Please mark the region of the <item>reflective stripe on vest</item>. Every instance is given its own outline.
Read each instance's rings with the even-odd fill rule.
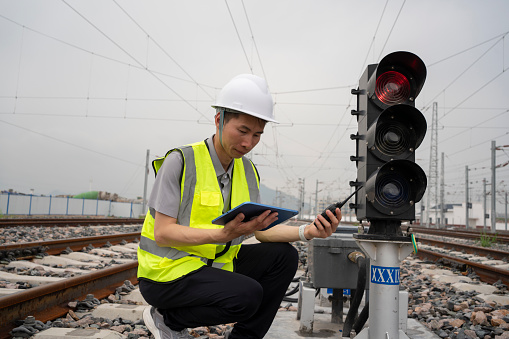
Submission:
[[[159,247],[155,241],[153,232],[155,212],[151,207],[145,220],[138,252],[138,259],[140,263],[138,270],[138,276],[161,282],[171,281],[189,273],[207,264],[221,269],[233,270],[232,261],[240,248],[243,237],[236,238],[228,244],[207,244],[194,246],[172,247]],[[164,158],[156,159],[153,163],[154,171],[158,171],[167,155],[176,150],[182,154],[184,161],[181,184],[181,203],[177,219],[179,224],[197,228],[213,229],[222,228],[223,226],[210,224],[211,220],[220,215],[223,209],[223,200],[211,158],[205,142],[200,142],[169,151]],[[251,161],[245,158],[235,159],[231,181],[231,208],[236,206],[246,201],[259,201],[259,179],[255,168]],[[216,258],[218,253],[223,254]]]
[[[147,252],[155,255],[159,257],[166,258],[170,260],[177,260],[188,256],[193,257],[200,259],[203,263],[207,264],[209,259],[196,256],[183,251],[180,251],[174,248],[170,247],[162,247],[158,246],[154,240],[142,236],[140,239],[139,248]],[[219,269],[223,268],[225,264],[217,262],[213,262],[211,266]]]

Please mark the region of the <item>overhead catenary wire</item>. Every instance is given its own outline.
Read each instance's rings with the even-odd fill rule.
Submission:
[[[500,37],[504,38],[508,33],[509,35],[509,31],[508,30],[507,32],[497,35],[489,39],[470,47],[459,52],[457,52],[449,56],[434,62],[428,65],[427,67],[430,68],[438,64],[455,57],[471,50],[482,45]]]
[[[253,44],[255,48],[262,72],[263,75],[268,84],[269,83],[269,79],[268,79],[263,66],[263,63],[260,56],[259,50],[257,46],[253,31],[251,26],[247,11],[244,2],[244,0],[241,0],[244,11],[247,23],[251,34],[251,38],[253,42]]]
[[[113,159],[137,166],[144,166],[144,164],[137,163],[112,155],[101,152],[73,143],[42,133],[33,130],[25,127],[2,120],[0,122],[20,129],[42,136],[49,139],[75,147],[84,150],[107,157]]]
[[[389,33],[381,50],[378,59],[379,61],[381,58],[386,45],[398,20],[401,13],[406,2],[406,0],[404,0],[396,17],[391,28]]]
[[[507,132],[503,134],[496,137],[489,137],[489,140],[484,140],[486,141],[481,142],[467,148],[460,150],[457,151],[453,153],[450,153],[449,156],[455,155],[459,153],[463,152],[467,150],[470,150],[471,148],[486,144],[487,143],[491,142],[491,140],[496,140],[506,136],[509,135],[509,132]]]
[[[19,79],[21,71],[21,64],[23,48],[24,37],[25,31],[25,27],[23,27],[21,41],[20,52],[18,60],[18,69],[16,82],[15,101],[14,108],[13,112],[15,113],[16,112],[17,102],[19,87]]]
[[[458,133],[442,140],[442,142],[449,140],[474,128],[476,128],[485,123],[496,118],[505,114],[509,112],[509,109],[506,110],[488,119],[486,119],[482,121],[476,125],[469,127],[461,127],[465,129],[465,130]]]
[[[326,151],[333,138],[336,134],[336,132],[340,126],[343,119],[347,113],[351,104],[352,98],[350,96],[349,102],[345,110],[341,116],[340,120],[336,126],[324,149],[324,151],[320,152],[318,157],[317,157],[316,161],[323,159],[322,164],[320,168],[324,166],[326,162],[327,158],[324,158],[323,155]],[[366,57],[364,64],[365,64],[370,52],[372,46],[376,38],[377,33],[381,23],[387,6],[388,0],[387,1],[384,7],[378,23],[370,46],[367,52]],[[331,152],[334,150],[343,138],[346,133],[346,128],[342,135],[337,140],[336,144],[332,147]],[[321,170],[319,169],[312,174],[313,176]],[[390,35],[390,32],[387,38],[386,43]],[[350,89],[354,86],[349,86]],[[363,68],[362,72],[365,70]],[[352,120],[350,118],[350,123]],[[393,26],[394,28],[395,22]],[[399,13],[398,16],[399,18]],[[396,20],[397,22],[397,17]],[[385,48],[385,43],[384,46]]]
[[[197,124],[208,124],[212,125],[212,122],[206,122],[196,121],[196,119],[174,118],[166,117],[168,118],[159,118],[143,116],[141,117],[135,117],[131,116],[127,117],[121,116],[92,115],[85,116],[83,115],[73,115],[58,113],[33,113],[17,112],[16,115],[21,116],[46,116],[68,118],[84,118],[91,119],[89,118],[102,119],[112,119],[133,120],[156,121],[179,122],[183,122]],[[0,115],[13,115],[13,112],[0,112]]]
[[[63,40],[42,32],[33,28],[27,26],[0,14],[0,18],[10,22],[22,28],[23,30],[27,30],[58,42],[62,44],[93,55],[116,63],[121,64],[145,71],[163,76],[169,77],[180,81],[187,82],[195,82],[192,80],[186,79],[152,69],[143,65],[136,65],[117,59],[92,51],[72,43]],[[208,87],[215,90],[220,88],[210,85],[200,83],[199,85],[202,87]]]
[[[508,32],[507,33],[503,35],[501,39],[491,46],[482,54],[467,67],[455,78],[430,100],[428,102],[425,106],[426,110],[436,98],[441,94],[442,94],[465,74],[479,61],[500,42],[505,36]],[[440,118],[439,119],[439,120],[446,115],[458,107],[456,106],[455,106]]]
[[[280,147],[285,147],[285,142],[287,142],[286,140],[282,140],[282,136],[280,133],[282,127],[289,128],[287,127],[300,126],[304,126],[302,125],[311,126],[323,126],[327,124],[313,123],[308,124],[301,122],[299,123],[296,118],[292,117],[291,118],[292,122],[291,126],[288,125],[290,124],[283,124],[274,129],[274,133],[279,133],[278,138],[279,138],[278,142],[274,143],[274,144],[278,145],[278,149]],[[324,151],[324,156],[327,156],[328,159],[332,158],[328,156],[330,154],[329,149],[332,148],[333,150],[337,150],[336,145],[338,145],[338,141],[340,146],[342,143],[340,142],[344,140],[342,140],[338,138],[340,135],[340,131],[344,128],[353,127],[353,125],[347,125],[345,119],[341,124],[338,129],[333,132],[334,135],[332,140],[329,145],[328,143],[327,150]],[[273,152],[275,154],[270,155],[267,155],[269,159],[273,160],[274,159],[274,155],[277,157],[279,164],[280,167],[284,168],[285,165],[287,165],[292,162],[288,160],[291,160],[287,157],[290,156],[285,152],[280,151],[282,150],[276,151],[271,151],[274,149],[271,149],[268,153]],[[325,134],[324,132],[321,136],[320,134],[320,138],[323,138],[322,143],[323,143],[327,140],[328,134],[332,130],[337,126],[333,124],[338,121],[338,119],[337,115],[338,115],[335,111],[334,114],[337,114],[336,116],[334,116],[329,120],[331,120],[330,129],[324,130]],[[132,117],[132,119],[147,120],[159,120],[164,121],[168,120],[173,121],[182,121],[192,123],[196,123],[196,121],[189,119],[190,120],[185,119],[179,120],[181,119],[166,119],[162,118],[160,119],[147,117],[149,118],[136,117]],[[119,60],[119,62],[121,62],[126,65],[132,72],[136,69],[145,69],[134,63],[129,63],[123,62]],[[117,117],[110,117],[106,116],[102,117],[92,114],[95,112],[88,112],[88,117],[91,118],[118,119],[117,118]],[[92,96],[90,96],[90,100],[125,100],[125,98],[113,99],[115,98],[108,98],[108,95],[106,95],[101,99],[96,98],[92,99]],[[349,106],[346,104],[332,104],[330,105],[340,106],[342,107],[338,109],[334,108],[334,110],[341,111],[346,107]],[[486,129],[491,127],[486,126],[476,126],[470,129],[477,130]],[[21,87],[21,93],[17,93],[16,97],[17,97],[18,100],[27,97],[23,97],[23,87]],[[190,83],[193,83],[193,81],[188,79],[186,78],[188,77],[182,77],[177,79]],[[293,103],[288,103],[279,102],[277,103],[281,109],[281,105],[286,104],[303,105],[305,104]],[[137,59],[141,61],[143,65],[148,66],[148,61],[142,59],[144,59],[142,56],[141,58]],[[259,43],[254,47],[256,48],[260,46],[263,47],[263,42],[265,41],[260,40],[255,42]],[[317,105],[315,106],[323,105],[325,104],[320,103],[318,103],[314,104],[309,102],[313,100],[308,100],[309,103],[305,103],[308,105]],[[59,116],[59,115],[55,114],[51,114],[51,109],[47,109],[50,114],[42,114],[40,115],[55,116]],[[183,100],[175,99],[176,100],[171,99],[160,99],[160,101],[181,101]],[[252,23],[256,23],[256,17],[252,17],[248,18],[246,14],[246,20],[253,19]],[[457,126],[449,126],[447,125],[444,127],[449,128],[463,128],[465,127]],[[22,110],[24,108],[20,105],[16,112],[24,114],[20,109]],[[394,37],[400,27],[395,27],[393,24],[394,32]],[[328,166],[333,162],[329,161],[324,164],[324,168]],[[456,111],[460,109],[465,109],[465,107],[464,106],[460,106],[455,108]],[[94,59],[98,55],[96,54],[92,54],[94,52],[87,51],[91,54]],[[122,14],[121,13],[117,11],[113,11],[117,16],[121,16]],[[152,99],[148,98],[146,99],[137,99],[140,100],[144,100],[148,101],[153,100],[158,100],[156,99]],[[146,44],[142,43],[138,47],[144,49],[145,45]],[[73,114],[72,118],[77,117],[83,117],[83,115],[78,116]],[[150,42],[151,46],[152,44],[152,40],[150,39],[151,35],[146,39],[151,41]],[[152,69],[151,71],[156,73],[157,74],[161,74],[156,71],[157,70]],[[223,16],[222,20],[227,22],[228,24],[228,20],[224,20],[224,19],[228,19]],[[27,31],[29,30],[25,30],[26,35],[32,35]],[[237,20],[237,24],[241,23],[239,22],[240,16],[239,18],[235,17]],[[378,35],[383,34],[384,36],[386,32],[379,32]],[[131,52],[135,54],[132,55],[138,55],[140,54],[136,54],[135,51],[129,50]],[[251,60],[251,66],[254,67],[254,65],[251,57],[250,62]],[[120,3],[123,7],[124,6],[124,2],[118,2],[119,5]],[[126,117],[124,113],[124,118],[130,119],[129,115]],[[271,69],[267,67],[267,71],[270,73]],[[268,139],[268,144],[272,144],[270,139]],[[229,2],[230,6],[234,6],[232,2]],[[241,28],[243,27],[239,25],[240,32],[242,32]],[[504,128],[502,127],[492,127],[492,128],[496,129],[497,128]],[[250,6],[249,2],[248,5],[247,10],[249,10]],[[130,101],[135,100],[134,98],[129,98]],[[351,165],[351,163],[347,161],[343,161],[345,162]],[[279,92],[280,94],[284,94],[286,92]],[[27,112],[26,108],[28,107],[26,105],[25,107],[25,112]],[[496,134],[499,132],[497,131],[492,134]],[[256,25],[252,27],[254,28],[258,27]],[[260,52],[263,52],[263,49],[260,49]],[[26,66],[23,63],[22,68]],[[178,87],[173,87],[178,90],[179,90]],[[307,91],[312,91],[310,90],[304,90],[304,92]],[[232,7],[232,11],[236,8]],[[246,13],[253,14],[248,11]],[[377,21],[373,20],[372,22],[374,23]],[[204,101],[200,101],[200,102],[204,102],[207,100],[202,100]],[[491,130],[490,132],[486,131],[486,133],[491,133]],[[129,6],[124,8],[129,9]],[[74,4],[75,3],[71,2],[70,3],[74,5]],[[142,24],[144,22],[138,21]],[[455,130],[457,131],[453,131],[453,133],[459,131]],[[456,83],[455,82],[454,86],[458,84]],[[194,102],[191,100],[193,104],[194,107]],[[68,112],[71,113],[71,114],[76,112]],[[394,9],[395,12],[398,9]],[[135,14],[135,11],[131,13]],[[136,17],[135,15],[135,19],[139,19]],[[289,108],[287,107],[283,107],[287,109]],[[310,109],[314,109],[311,106]],[[104,114],[107,111],[103,111]],[[288,135],[292,135],[289,132]],[[346,142],[342,144],[348,144]],[[461,145],[465,146],[465,143]],[[320,159],[324,161],[326,160],[324,159]],[[7,114],[5,113],[0,113],[1,114]],[[150,53],[151,51],[152,53],[152,47],[151,49]],[[471,143],[475,144],[473,141]],[[232,12],[235,14],[235,11]],[[268,74],[269,77],[271,75],[269,74]],[[21,80],[22,80],[23,83],[23,77]],[[313,165],[316,166],[316,163]],[[290,171],[293,172],[297,172],[295,171]],[[244,8],[245,10],[246,12],[246,8]],[[91,17],[89,18],[93,18],[95,17]],[[401,22],[401,18],[400,16],[400,20]],[[452,86],[449,88],[453,88]],[[126,97],[128,96],[126,93]],[[80,98],[80,100],[82,99],[84,98]],[[327,108],[327,112],[329,111]],[[64,116],[65,115],[61,115],[60,116]],[[122,118],[123,117],[119,117],[118,118]],[[301,141],[303,140],[305,139],[301,139]],[[339,173],[339,169],[338,167],[338,171]],[[265,73],[264,76],[266,77]],[[478,93],[477,95],[474,96],[478,96]],[[465,103],[461,104],[464,105]],[[244,5],[244,3],[241,4]],[[100,24],[99,27],[101,27]],[[203,86],[206,87],[206,85]],[[332,114],[329,115],[332,116]],[[454,140],[454,138],[451,139]],[[381,5],[380,8],[381,10]],[[381,17],[380,20],[382,19]],[[147,47],[148,49],[148,44]],[[92,50],[94,49],[93,47]],[[152,66],[154,65],[149,65]],[[290,93],[292,92],[287,92]],[[58,97],[53,97],[56,98]],[[60,99],[55,99],[58,100]],[[289,101],[291,100],[286,100]],[[505,108],[500,108],[503,109]],[[134,114],[137,115],[139,114]],[[202,120],[204,119],[199,119]],[[200,123],[202,122],[197,122]],[[341,174],[342,176],[342,171]]]
[[[303,93],[307,92],[324,91],[340,89],[349,89],[355,86],[355,83],[350,85],[337,86],[331,87],[321,88],[317,88],[305,89],[288,91],[274,92],[272,93],[275,95],[288,94]]]
[[[485,83],[472,93],[471,94],[466,96],[465,99],[460,102],[454,107],[450,110],[442,115],[439,119],[440,120],[441,119],[453,111],[462,104],[473,97],[476,94],[490,84],[499,77],[507,71],[507,69],[504,69],[499,73]]]
[[[153,42],[166,56],[186,74],[189,78],[194,83],[208,96],[212,99],[214,98],[205,90],[201,84],[197,81],[170,55],[163,46],[162,46],[141,26],[116,0],[112,0],[130,20],[134,22],[136,26],[146,34],[147,38]],[[145,65],[148,69],[148,60]]]
[[[508,68],[505,68],[499,73],[490,79],[485,83],[481,85],[475,90],[470,94],[465,96],[465,98],[453,107],[451,108],[439,118],[439,121],[446,116],[457,109],[464,103],[473,97],[483,89],[486,87],[498,78],[507,71]],[[487,54],[485,53],[484,52],[483,56]],[[452,138],[450,138],[445,139],[448,140]],[[457,135],[461,134],[462,133],[458,133]],[[502,114],[505,113],[504,111]],[[492,48],[491,46],[490,49]]]
[[[124,48],[105,33],[80,12],[73,7],[65,0],[60,0],[65,4],[73,10],[77,14],[94,28],[112,43],[127,55],[133,60],[140,66],[143,67],[143,64],[131,54]],[[178,97],[182,99],[186,103],[196,112],[204,118],[209,121],[211,121],[211,118],[198,110],[186,99],[180,94],[167,84],[160,78],[155,74],[149,71],[149,73],[168,89]]]
[[[227,0],[225,0],[225,3],[228,10],[229,15],[231,19],[236,33],[240,44],[247,62],[251,73],[253,74],[253,68],[250,61],[245,49],[236,24],[231,11]]]
[[[385,11],[387,7],[389,0],[386,0],[384,7],[381,14],[370,44],[370,45],[366,54],[366,56],[362,64],[361,70],[358,77],[360,78],[365,69],[367,60],[369,56],[371,50],[374,44],[380,25],[384,16]]]
[[[171,120],[184,121],[184,119],[155,119],[158,120]],[[129,66],[128,67],[134,66],[132,67],[137,67],[136,65],[132,65],[127,63],[125,64]],[[44,114],[47,115],[57,116],[56,114]],[[125,100],[125,98],[120,98],[117,100]],[[88,114],[88,117],[95,117],[92,115]],[[115,118],[113,117],[103,117],[106,118]],[[96,55],[91,52],[90,51],[91,55]],[[140,66],[138,66],[139,69],[143,68]],[[106,98],[101,98],[104,99]],[[94,116],[97,117],[99,116]],[[132,100],[131,98],[130,100]],[[276,155],[277,157],[277,154]]]

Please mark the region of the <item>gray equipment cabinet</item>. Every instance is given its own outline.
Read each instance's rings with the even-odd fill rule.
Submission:
[[[315,289],[322,288],[328,288],[333,289],[333,294],[330,298],[332,302],[332,308],[331,323],[343,323],[343,289],[356,289],[359,270],[358,265],[350,260],[347,256],[352,252],[362,252],[353,238],[353,233],[357,233],[358,228],[351,226],[342,226],[337,229],[336,233],[332,234],[329,238],[323,239],[315,238],[308,243],[308,258],[309,280],[300,282],[299,308],[297,313],[297,317],[300,322],[300,333],[313,333]],[[369,279],[367,279],[365,288],[369,289]],[[369,276],[369,265],[367,265],[366,272],[368,278]]]

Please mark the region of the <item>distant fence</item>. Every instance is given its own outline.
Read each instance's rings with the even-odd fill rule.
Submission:
[[[71,215],[128,217],[137,218],[144,214],[141,203],[122,202],[94,199],[79,199],[64,197],[43,196],[31,195],[23,195],[8,193],[2,193],[0,196],[0,215]]]

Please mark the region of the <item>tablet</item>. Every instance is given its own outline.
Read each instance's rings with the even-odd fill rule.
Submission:
[[[271,224],[267,227],[261,230],[262,231],[272,227],[285,221],[298,214],[298,211],[294,210],[288,209],[257,203],[250,202],[246,202],[241,204],[220,216],[212,221],[213,224],[224,225],[235,218],[239,213],[243,213],[245,216],[245,221],[248,221],[252,218],[257,216],[261,214],[267,210],[271,210],[271,212],[278,212],[278,220]]]

